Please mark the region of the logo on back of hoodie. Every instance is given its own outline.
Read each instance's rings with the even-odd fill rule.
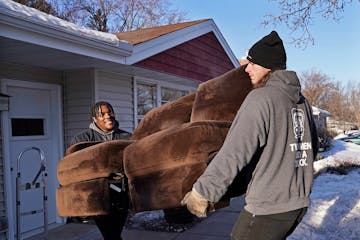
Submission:
[[[295,137],[295,139],[299,139],[302,140],[304,135],[304,121],[305,115],[303,110],[301,109],[292,108],[291,110],[293,125],[293,129]]]
[[[297,142],[296,143],[292,143],[290,144],[290,148],[292,152],[296,152],[295,163],[295,167],[304,167],[308,166],[307,162],[307,158],[308,154],[307,154],[306,150],[311,150],[312,148],[311,142],[303,142],[304,133],[305,129],[305,114],[303,110],[302,109],[292,108],[291,111],[292,116],[293,128],[294,138],[295,138]]]

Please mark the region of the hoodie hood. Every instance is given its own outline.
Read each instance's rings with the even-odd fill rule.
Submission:
[[[106,141],[112,140],[113,136],[113,134],[114,130],[113,130],[109,132],[105,132],[100,129],[94,122],[91,122],[89,128],[92,129],[102,135],[103,139]]]
[[[280,89],[282,91],[286,94],[293,103],[299,103],[301,99],[301,89],[300,82],[295,72],[293,71],[282,70],[278,70],[274,72],[270,75],[270,76],[266,83],[266,86],[273,86]]]

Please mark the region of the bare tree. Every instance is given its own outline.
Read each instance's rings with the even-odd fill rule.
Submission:
[[[314,69],[303,72],[300,76],[303,88],[303,95],[307,98],[311,105],[317,106],[322,108],[326,106],[327,103],[333,94],[333,92],[337,90],[336,84],[331,81],[330,77]]]
[[[178,10],[174,10],[170,8],[170,3],[166,0],[58,0],[57,3],[58,10],[61,14],[61,17],[78,25],[101,31],[110,32],[121,32],[156,26],[163,24],[167,24],[176,23],[185,20],[185,13]]]
[[[360,83],[349,83],[348,88],[349,106],[351,113],[351,121],[357,123],[357,124],[360,128]]]
[[[44,0],[14,0],[14,1],[32,8],[34,8],[46,13],[56,16],[57,16],[57,13],[55,9],[52,4],[47,2]]]
[[[331,96],[328,100],[323,107],[329,111],[334,119],[344,121],[348,121],[349,112],[348,109],[348,100],[345,93],[344,94],[344,89],[337,85],[337,86],[332,92]]]
[[[309,101],[311,105],[319,107],[330,112],[333,118],[336,120],[351,122],[360,126],[360,83],[350,83],[345,87],[338,82],[334,82],[327,75],[315,70],[303,72],[300,76],[300,79],[303,87],[302,92]]]
[[[265,26],[271,24],[275,25],[284,24],[290,29],[293,43],[297,46],[301,46],[306,47],[308,43],[314,44],[314,39],[309,28],[313,23],[314,16],[319,15],[325,19],[331,19],[334,21],[338,21],[343,17],[345,6],[352,4],[353,0],[269,0],[278,4],[280,10],[280,14],[276,15],[270,13],[265,16],[265,20],[261,23]]]

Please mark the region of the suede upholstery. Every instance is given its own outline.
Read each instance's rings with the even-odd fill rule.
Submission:
[[[186,123],[182,125],[158,132],[143,138],[127,147],[124,152],[124,164],[125,174],[128,178],[129,190],[132,204],[135,211],[142,211],[178,207],[181,200],[186,193],[191,189],[192,185],[195,181],[206,168],[209,160],[209,157],[221,147],[230,126],[232,122],[203,121],[205,122]]]
[[[110,209],[109,202],[109,187],[108,180],[104,178],[98,178],[100,179],[88,180],[90,181],[79,182],[59,187],[56,192],[56,200],[57,209],[59,216],[63,217],[80,216],[92,216],[97,215],[108,214]]]
[[[58,162],[57,175],[60,185],[67,185],[72,183],[79,182],[102,177],[109,177],[113,173],[124,173],[123,168],[123,150],[130,144],[134,142],[133,140],[114,140],[112,141],[99,143],[72,153],[67,155]],[[78,143],[79,145],[83,145],[83,143]]]
[[[244,70],[245,66],[238,68],[236,68],[220,76],[202,83],[199,86],[197,90],[191,115],[191,122],[211,120],[226,121],[232,121],[246,96],[252,89],[252,85],[247,73]]]
[[[140,122],[132,135],[131,139],[137,140],[156,132],[169,128],[183,124],[190,121],[190,117],[195,96],[195,92],[184,96],[180,98],[153,109],[148,112]]]
[[[80,143],[69,148],[66,156],[58,163],[58,178],[61,185],[57,191],[57,205],[60,216],[88,216],[102,214],[106,214],[108,210],[107,201],[109,193],[106,189],[108,178],[112,173],[120,172],[125,174],[128,179],[130,199],[134,211],[141,211],[179,207],[181,200],[204,170],[222,145],[232,121],[245,97],[251,90],[251,82],[244,70],[246,65],[232,70],[216,78],[200,84],[197,91],[149,111],[144,117],[132,135],[132,140],[117,140],[105,142]],[[237,186],[230,187],[224,199],[245,193],[249,173],[245,169],[236,180]],[[75,200],[77,205],[72,205]]]

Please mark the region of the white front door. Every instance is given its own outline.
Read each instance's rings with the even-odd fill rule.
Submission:
[[[7,201],[9,217],[9,235],[16,234],[16,219],[18,215],[16,213],[16,177],[20,173],[22,183],[32,182],[35,178],[40,168],[41,156],[37,150],[25,151],[20,159],[20,154],[26,149],[34,147],[42,150],[44,154],[45,163],[47,175],[46,180],[46,185],[48,224],[55,223],[57,219],[55,191],[58,185],[56,175],[57,163],[61,156],[62,150],[60,88],[58,85],[9,80],[2,80],[2,92],[10,96],[9,101],[9,110],[3,117],[3,140],[5,148],[5,160],[7,189]],[[35,210],[44,209],[42,188],[20,191],[20,212],[27,212]],[[43,230],[44,223],[44,217],[43,213],[25,215],[20,217],[20,228],[21,236],[29,236]],[[40,182],[40,177],[37,182]]]

